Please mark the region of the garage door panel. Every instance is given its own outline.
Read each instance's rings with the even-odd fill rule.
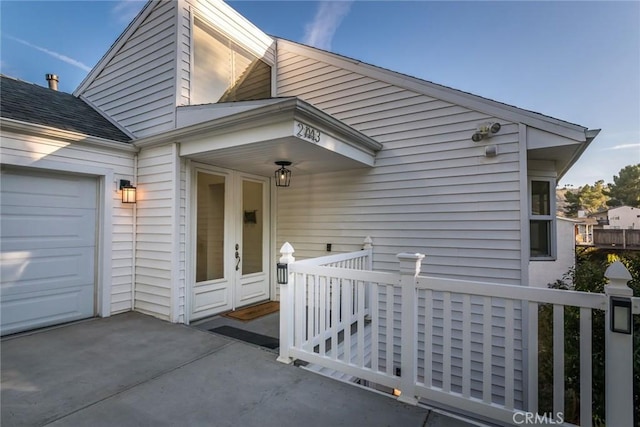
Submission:
[[[7,206],[42,207],[55,208],[96,208],[96,182],[83,176],[61,175],[53,173],[30,172],[11,170],[3,172],[1,177],[2,199],[2,205]]]
[[[34,248],[49,248],[82,247],[93,246],[95,242],[95,209],[45,208],[39,208],[34,212],[33,208],[3,205],[0,226],[2,233],[2,239],[0,243],[1,250],[28,250]]]
[[[58,174],[24,169],[3,168],[0,185],[0,323],[2,335],[94,316],[95,310],[95,272],[97,200],[97,181],[90,177]]]
[[[28,294],[29,298],[25,298],[18,295],[3,295],[2,301],[0,305],[0,315],[3,335],[17,332],[38,327],[43,327],[85,318],[92,317],[94,312],[93,295],[93,286],[72,286],[62,289],[36,292]]]
[[[0,258],[0,276],[2,280],[2,296],[19,292],[30,292],[36,290],[62,288],[69,286],[89,285],[93,286],[94,278],[94,247],[88,247],[81,249],[74,248],[68,249],[44,249],[28,251],[21,251],[3,252]]]

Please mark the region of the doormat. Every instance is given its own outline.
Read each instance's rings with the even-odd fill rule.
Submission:
[[[244,330],[230,326],[225,325],[209,330],[212,332],[246,342],[270,349],[275,349],[279,347],[279,339]]]
[[[238,320],[244,321],[248,321],[253,320],[266,315],[279,311],[279,302],[275,301],[270,301],[268,302],[248,307],[238,310],[234,311],[224,314],[224,316]]]

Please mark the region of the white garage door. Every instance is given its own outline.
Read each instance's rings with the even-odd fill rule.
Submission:
[[[95,260],[97,185],[96,180],[88,177],[3,168],[0,179],[0,278],[1,282],[0,305],[1,335],[91,317],[95,314]]]

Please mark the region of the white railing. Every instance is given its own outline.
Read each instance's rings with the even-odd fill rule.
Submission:
[[[424,299],[424,306],[411,313],[413,305],[403,306],[407,316],[424,317],[423,330],[415,341],[407,337],[402,343],[402,350],[411,354],[417,368],[415,373],[416,383],[414,387],[408,384],[402,386],[408,393],[451,407],[463,407],[477,415],[512,425],[517,412],[538,412],[538,309],[541,304],[553,304],[553,417],[556,422],[565,415],[564,402],[565,395],[564,378],[564,306],[579,307],[581,316],[581,382],[591,385],[591,309],[605,309],[605,295],[473,282],[417,276],[416,288],[418,299]],[[581,399],[589,404],[581,405],[581,420],[591,419],[591,397],[584,394]],[[442,367],[434,370],[433,363],[441,354]],[[442,335],[442,345],[439,349],[434,343],[434,337]],[[436,323],[442,323],[442,334],[436,333]],[[529,320],[526,328],[521,327],[526,316]],[[528,370],[523,367],[526,359],[529,363]],[[458,343],[453,339],[456,332],[459,336]],[[437,303],[442,309],[435,309]]]
[[[348,253],[335,254],[321,257],[313,258],[297,261],[297,265],[309,265],[331,267],[344,268],[354,270],[372,270],[372,239],[369,237],[365,237],[362,250]]]
[[[369,298],[362,287],[350,286],[340,278],[333,279],[331,275],[313,274],[307,273],[316,269],[334,271],[338,269],[345,269],[350,272],[371,270],[372,262],[372,241],[368,236],[364,241],[363,249],[359,251],[325,256],[293,262],[292,247],[290,262],[280,260],[289,264],[289,272],[296,275],[294,280],[304,285],[305,292],[296,293],[293,302],[295,308],[291,313],[296,322],[300,319],[304,319],[305,328],[298,327],[293,335],[295,344],[308,350],[318,347],[324,355],[331,353],[335,359],[338,353],[338,347],[343,348],[338,342],[338,337],[346,343],[350,343],[351,333],[345,334],[343,330],[369,314],[369,308],[365,301]],[[281,305],[285,304],[283,298],[291,295],[283,295],[281,286]],[[296,269],[304,270],[304,273],[296,273]],[[344,351],[349,355],[349,349],[344,347]],[[286,318],[287,314],[281,312],[281,316]],[[283,334],[281,321],[281,337]]]
[[[593,310],[605,310],[607,350],[606,359],[606,385],[607,425],[633,425],[632,335],[609,332],[609,302],[611,296],[632,297],[626,283],[631,277],[621,264],[613,264],[606,274],[611,283],[603,294],[543,289],[419,276],[422,254],[399,254],[400,268],[398,274],[322,266],[328,260],[294,262],[292,247],[284,245],[281,261],[289,265],[289,283],[281,285],[280,361],[287,363],[299,359],[394,389],[401,401],[415,404],[421,399],[450,408],[462,408],[476,416],[509,425],[531,413],[538,414],[538,357],[538,313],[541,306],[553,307],[553,413],[542,414],[555,424],[561,424],[565,411],[565,332],[564,325],[565,307],[576,307],[580,314],[580,426],[591,426],[592,342],[591,318]],[[631,298],[633,313],[640,313],[640,298]]]

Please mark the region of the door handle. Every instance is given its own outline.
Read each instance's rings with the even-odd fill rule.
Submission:
[[[235,270],[238,271],[239,269],[239,265],[241,261],[241,258],[238,251],[235,252],[236,263]],[[236,247],[238,246],[237,244]]]

